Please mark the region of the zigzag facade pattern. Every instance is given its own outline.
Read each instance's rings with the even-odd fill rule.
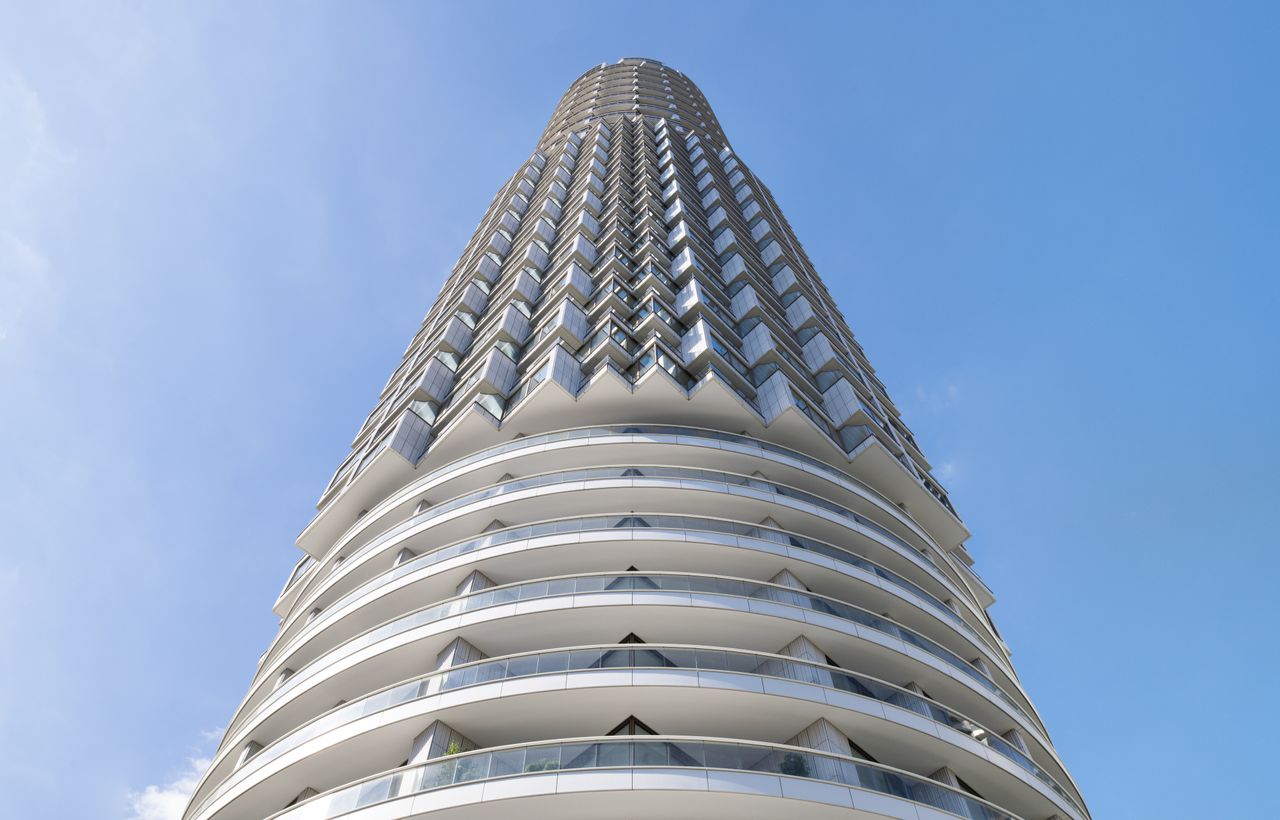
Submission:
[[[626,59],[585,72],[562,97],[534,153],[499,191],[324,493],[299,545],[305,553],[275,604],[282,623],[185,814],[190,820],[455,817],[748,816],[1088,819],[1085,805],[1013,669],[1008,650],[986,611],[995,598],[972,570],[967,530],[768,189],[734,153],[704,96],[685,75],[653,60]]]

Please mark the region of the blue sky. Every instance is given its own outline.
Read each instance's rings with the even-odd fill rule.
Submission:
[[[589,65],[633,54],[666,60],[701,85],[740,155],[768,182],[975,534],[969,546],[999,600],[993,609],[1028,686],[1098,818],[1251,817],[1269,813],[1275,753],[1264,724],[1276,686],[1276,409],[1280,396],[1280,172],[1275,4],[660,4],[640,5],[332,3],[78,4],[0,2],[0,636],[0,787],[8,817],[163,820],[240,697],[275,626],[269,607],[297,554],[291,542],[495,190],[532,148],[561,91]]]

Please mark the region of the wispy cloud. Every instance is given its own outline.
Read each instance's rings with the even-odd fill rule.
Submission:
[[[8,126],[0,135],[0,165],[6,176],[5,194],[0,195],[6,218],[16,216],[31,205],[30,197],[48,192],[61,175],[75,160],[75,154],[62,148],[49,126],[49,119],[41,96],[22,74],[0,64],[0,114]]]
[[[938,415],[957,405],[963,395],[958,381],[948,379],[940,385],[932,387],[917,386],[915,396],[920,406],[927,412],[933,415]]]
[[[126,820],[179,820],[194,789],[203,773],[210,763],[209,758],[192,758],[187,761],[187,767],[173,779],[162,785],[148,785],[143,790],[130,793],[128,797],[131,814]]]
[[[914,393],[914,402],[908,409],[907,417],[911,418],[917,414],[937,417],[960,412],[965,397],[961,379],[950,377],[939,380],[930,386],[917,386]],[[933,463],[931,470],[933,477],[954,490],[954,484],[963,476],[960,463],[953,458]]]
[[[3,230],[0,234],[0,343],[17,334],[25,325],[51,310],[56,302],[56,292],[50,280],[48,260],[36,249],[12,233]]]
[[[13,339],[30,323],[46,317],[57,307],[57,289],[51,278],[51,264],[33,237],[41,231],[57,194],[57,190],[75,159],[74,154],[61,148],[50,129],[44,105],[37,91],[17,72],[0,65],[0,119],[6,123],[6,129],[0,129],[0,178],[6,181],[0,188],[0,343]]]

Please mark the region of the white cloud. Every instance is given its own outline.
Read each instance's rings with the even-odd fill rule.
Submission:
[[[8,126],[0,131],[0,178],[6,181],[0,188],[0,342],[14,338],[28,325],[52,313],[57,307],[57,290],[51,278],[49,260],[32,239],[58,211],[54,204],[60,187],[75,160],[75,155],[60,147],[49,127],[47,114],[39,94],[19,73],[0,67],[0,120]]]
[[[191,794],[210,762],[208,758],[192,758],[187,761],[187,768],[171,781],[163,785],[148,785],[142,791],[129,793],[128,798],[132,813],[126,820],[180,820]]]
[[[915,392],[917,400],[922,408],[932,415],[938,415],[957,405],[961,397],[961,388],[954,380],[949,380],[937,388],[927,389],[922,386],[918,386]]]
[[[6,184],[0,194],[1,213],[5,219],[20,219],[34,208],[47,205],[47,198],[61,177],[75,161],[75,154],[61,147],[51,130],[45,106],[39,94],[19,72],[0,65],[0,117],[8,125],[0,134],[0,169],[6,179]]]
[[[55,289],[50,281],[48,260],[37,250],[12,233],[3,230],[0,234],[0,342],[4,342],[31,321],[49,313],[57,302]]]

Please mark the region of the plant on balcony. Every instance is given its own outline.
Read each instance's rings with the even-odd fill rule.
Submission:
[[[808,762],[805,756],[799,753],[793,752],[789,752],[784,755],[780,765],[780,773],[786,775],[800,777],[809,777],[809,767]]]
[[[550,759],[546,759],[538,761],[530,761],[523,767],[526,773],[530,772],[551,771],[556,770],[560,767],[558,761]]]

